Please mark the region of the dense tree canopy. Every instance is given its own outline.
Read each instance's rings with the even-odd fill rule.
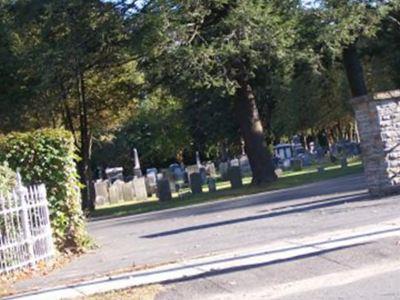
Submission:
[[[72,132],[81,158],[79,165],[86,209],[92,207],[90,189],[93,171],[99,166],[131,165],[131,147],[137,147],[146,166],[164,166],[174,161],[194,162],[194,151],[200,151],[205,159],[222,159],[239,153],[243,140],[252,167],[255,183],[270,182],[275,178],[268,146],[283,139],[290,139],[293,134],[316,135],[322,132],[327,133],[331,142],[353,135],[345,132],[354,131],[355,123],[348,100],[351,96],[400,87],[400,2],[380,0],[318,0],[308,4],[299,0],[222,0],[208,1],[186,0],[107,1],[93,0],[1,0],[0,5],[0,132],[23,131],[46,127],[64,127]]]

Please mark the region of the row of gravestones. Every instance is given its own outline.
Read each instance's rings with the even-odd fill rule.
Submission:
[[[240,171],[242,176],[247,175],[251,175],[251,167],[247,156],[243,154],[240,158],[236,158],[231,160],[228,162],[221,162],[219,165],[219,171],[221,175],[222,180],[230,180],[229,177],[229,170],[234,167],[238,167]]]
[[[232,188],[239,188],[243,186],[242,175],[242,169],[238,166],[233,166],[228,168],[227,174],[227,178],[230,182]],[[157,186],[158,196],[159,200],[163,202],[170,201],[172,198],[170,183],[167,178],[163,178],[158,181]],[[192,172],[189,176],[190,189],[192,194],[194,195],[203,193],[203,189],[204,181],[201,172]],[[207,183],[209,192],[216,192],[216,181],[214,177],[208,177],[206,181]]]
[[[180,187],[185,184],[184,178],[178,178],[167,169],[157,175],[156,184],[156,188],[153,189],[150,183],[150,178],[143,177],[135,178],[131,181],[125,182],[121,180],[117,180],[111,184],[108,180],[99,180],[95,182],[96,203],[97,207],[106,204],[113,204],[124,201],[146,201],[150,195],[157,191],[157,195],[160,201],[169,201],[172,197],[172,193],[179,192]],[[203,166],[195,165],[186,167],[187,177],[187,183],[191,190],[192,194],[198,194],[203,192],[202,188],[204,184],[208,184],[208,188],[210,192],[216,191],[216,169],[214,163],[208,163]],[[232,188],[237,188],[242,186],[242,175],[249,171],[248,161],[237,159],[230,162],[225,169],[224,162],[220,166],[220,171],[223,180],[230,180]]]
[[[148,195],[146,185],[145,177],[140,178],[135,178],[131,181],[127,182],[120,180],[116,180],[114,183],[110,184],[108,180],[99,180],[94,183],[95,191],[95,202],[98,207],[105,204],[114,204],[123,201],[143,201],[147,200]]]

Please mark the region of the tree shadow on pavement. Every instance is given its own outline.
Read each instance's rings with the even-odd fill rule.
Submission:
[[[348,178],[341,178],[334,181],[340,180],[340,185],[342,181],[347,182],[343,187],[339,188],[330,182],[322,182],[310,184],[306,186],[295,187],[290,189],[284,190],[271,191],[259,194],[244,196],[239,199],[210,203],[199,206],[181,208],[179,210],[155,212],[149,215],[137,215],[129,216],[116,220],[112,224],[92,221],[91,225],[97,228],[113,226],[123,226],[133,224],[138,224],[168,219],[189,217],[221,212],[249,207],[258,206],[283,202],[289,202],[301,201],[304,197],[304,201],[311,197],[327,197],[319,201],[330,201],[338,197],[329,197],[330,194],[337,193],[341,193],[354,192],[354,196],[362,195],[367,200],[370,196],[364,189],[364,183],[361,176]],[[289,204],[287,206],[295,206]]]
[[[239,218],[215,222],[197,225],[165,231],[141,236],[141,238],[146,238],[148,239],[157,238],[174,235],[217,227],[231,225],[240,223],[256,221],[261,219],[272,218],[287,215],[306,212],[319,209],[342,205],[348,203],[368,200],[368,197],[366,200],[367,193],[359,193],[358,195],[335,197],[327,199],[302,203],[291,206],[287,206],[276,208],[272,211],[263,214]]]

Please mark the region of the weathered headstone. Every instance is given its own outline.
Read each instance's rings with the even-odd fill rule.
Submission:
[[[312,158],[310,154],[306,153],[302,156],[302,165],[305,166],[310,166],[312,162]]]
[[[186,167],[186,171],[188,175],[189,180],[190,182],[190,175],[194,173],[198,173],[199,171],[199,167],[196,165],[190,165]]]
[[[109,191],[110,203],[113,204],[119,202],[123,200],[123,188],[124,182],[119,180],[117,180],[110,186]]]
[[[176,192],[176,186],[175,177],[174,172],[173,174],[170,170],[166,170],[164,179],[165,178],[169,181],[170,187],[171,192],[174,193]]]
[[[205,167],[201,167],[200,169],[200,173],[202,182],[202,184],[206,184],[207,182],[207,173]]]
[[[196,152],[196,164],[199,170],[202,166],[200,156],[200,154],[197,150]]]
[[[232,167],[230,167],[228,173],[230,174],[228,175],[231,185],[231,186],[233,189],[242,187],[243,185],[242,180],[242,176],[241,172],[240,167],[236,166]]]
[[[156,193],[157,185],[157,174],[153,172],[146,174],[146,187],[148,195],[148,196],[152,197],[151,196]]]
[[[281,177],[283,173],[283,170],[280,168],[276,168],[275,171],[275,173],[277,177]]]
[[[240,170],[241,168],[242,174],[242,175],[249,174],[251,174],[252,173],[250,164],[247,155],[242,155],[239,160]]]
[[[235,158],[236,159],[232,159],[230,162],[230,166],[233,167],[238,167],[240,166],[239,159]]]
[[[95,189],[95,204],[98,205],[103,205],[110,202],[109,201],[108,183],[107,181],[99,180],[97,181],[96,181],[94,185]]]
[[[202,193],[202,178],[200,173],[192,173],[190,176],[190,187],[193,195],[194,194],[198,194]]]
[[[226,162],[221,162],[219,165],[219,172],[221,176],[222,180],[228,180],[228,174],[229,164]]]
[[[107,178],[110,182],[112,182],[116,180],[123,180],[123,169],[122,167],[119,167],[115,168],[107,168],[105,171]]]
[[[159,179],[157,183],[157,192],[159,200],[159,201],[164,202],[172,200],[172,197],[170,188],[170,184],[168,180],[169,179]]]
[[[131,183],[129,182],[122,184],[123,201],[133,201],[135,198],[135,191]]]
[[[283,162],[283,166],[284,170],[286,170],[290,169],[291,165],[291,160],[289,159],[284,159]]]
[[[134,177],[142,177],[142,173],[141,169],[140,162],[137,150],[136,148],[133,149],[134,161],[134,170],[133,168]]]
[[[210,177],[209,179],[208,177],[208,186],[209,192],[216,192],[217,188],[216,190],[216,182],[215,178]]]
[[[217,177],[216,176],[216,171],[214,163],[207,163],[205,167],[207,175],[213,178]]]
[[[146,201],[147,199],[147,193],[145,179],[144,177],[139,177],[141,178],[135,178],[132,180],[132,184],[134,188],[135,193],[135,197],[137,201]]]
[[[292,159],[292,170],[296,172],[299,171],[303,170],[302,169],[302,160],[298,159],[294,159],[293,161]]]

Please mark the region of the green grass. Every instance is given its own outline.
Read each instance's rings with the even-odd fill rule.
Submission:
[[[230,189],[230,182],[219,181],[217,184],[217,191],[213,193],[208,193],[207,187],[203,188],[204,193],[199,195],[183,195],[173,194],[174,198],[169,202],[161,203],[154,197],[145,202],[127,202],[110,206],[101,207],[95,210],[92,214],[91,218],[106,217],[114,217],[137,214],[154,211],[185,206],[212,201],[253,194],[267,191],[283,189],[297,186],[309,183],[340,177],[353,174],[361,173],[363,169],[361,162],[357,161],[349,162],[348,168],[342,169],[339,165],[326,164],[324,173],[318,173],[315,166],[306,168],[301,171],[297,172],[288,171],[283,173],[281,177],[275,182],[269,184],[257,186],[251,185],[251,178],[246,176],[243,180],[244,186],[238,189]],[[188,192],[188,189],[182,191],[183,193]]]

